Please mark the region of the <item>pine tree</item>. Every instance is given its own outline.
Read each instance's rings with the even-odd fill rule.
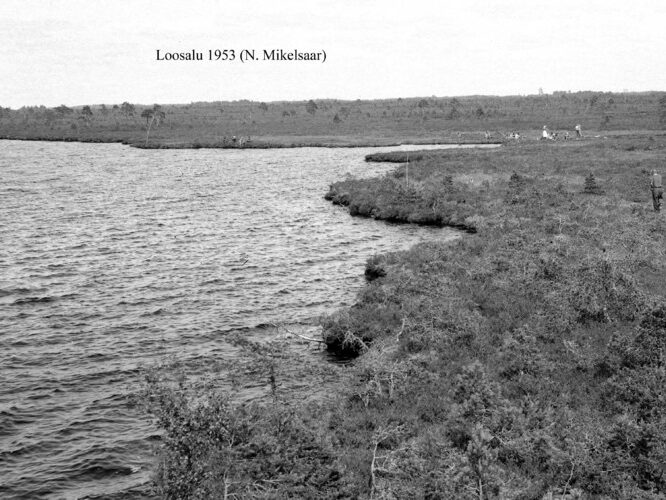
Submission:
[[[584,188],[583,192],[587,194],[602,194],[603,191],[598,184],[594,175],[591,171],[588,176],[586,176],[584,183]]]

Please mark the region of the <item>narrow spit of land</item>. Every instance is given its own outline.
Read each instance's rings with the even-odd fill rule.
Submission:
[[[328,198],[348,206],[353,214],[397,221],[461,225],[473,232],[453,243],[426,242],[406,251],[372,257],[367,264],[368,283],[353,306],[322,320],[329,349],[357,359],[345,370],[346,387],[326,404],[302,406],[279,395],[280,349],[262,351],[261,363],[272,403],[257,406],[235,405],[217,393],[194,387],[188,396],[153,377],[149,392],[167,437],[157,480],[160,492],[175,497],[197,494],[213,498],[226,494],[273,497],[292,495],[316,498],[573,498],[658,499],[666,495],[666,287],[664,212],[654,212],[649,187],[649,171],[665,169],[666,134],[627,134],[576,141],[522,141],[494,150],[423,150],[386,177],[369,180],[346,179],[331,186]]]

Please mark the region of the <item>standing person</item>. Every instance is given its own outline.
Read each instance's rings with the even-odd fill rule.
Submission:
[[[543,127],[541,140],[542,139],[543,140],[549,139],[549,133],[546,125],[543,126]]]
[[[655,211],[660,211],[662,203],[663,197],[663,192],[662,177],[656,170],[652,170],[652,174],[651,178],[650,187],[652,195],[653,202],[653,206]]]
[[[575,127],[576,137],[578,138],[582,138],[582,129],[580,124],[577,124]]]

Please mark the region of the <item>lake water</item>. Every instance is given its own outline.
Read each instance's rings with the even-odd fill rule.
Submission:
[[[363,162],[365,154],[399,148],[307,148],[268,150],[140,150],[113,144],[91,144],[0,141],[0,452],[0,498],[133,498],[149,480],[153,459],[151,439],[157,433],[146,416],[130,404],[129,396],[141,387],[141,368],[171,357],[197,367],[235,352],[226,339],[233,331],[262,336],[258,325],[277,323],[292,328],[315,325],[317,317],[351,304],[363,281],[364,262],[370,255],[409,247],[422,239],[453,239],[458,233],[448,229],[389,224],[349,216],[346,210],[322,199],[329,184],[348,175],[373,176],[393,169],[394,165]],[[310,345],[302,354],[326,362],[326,356]]]

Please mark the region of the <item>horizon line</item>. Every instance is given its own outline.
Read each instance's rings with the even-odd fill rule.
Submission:
[[[625,94],[629,95],[659,93],[664,93],[666,90],[648,90],[634,91],[630,90],[616,91],[606,91],[590,89],[573,91],[569,90],[555,90],[550,92],[523,94],[476,94],[454,95],[427,95],[399,97],[365,98],[337,98],[333,97],[315,98],[306,98],[294,100],[283,99],[273,100],[258,100],[247,98],[228,100],[201,100],[186,102],[154,102],[150,103],[123,101],[119,103],[108,103],[104,102],[80,104],[61,104],[50,106],[42,104],[24,104],[18,107],[4,107],[12,111],[17,111],[23,108],[37,108],[44,107],[48,109],[63,106],[74,108],[89,106],[116,105],[126,102],[139,106],[152,106],[156,104],[163,106],[184,106],[196,104],[233,103],[250,102],[271,104],[280,103],[298,103],[311,101],[342,101],[347,102],[370,101],[381,101],[423,99],[485,98],[533,97],[550,96],[557,94],[571,94],[592,93],[621,95]]]

